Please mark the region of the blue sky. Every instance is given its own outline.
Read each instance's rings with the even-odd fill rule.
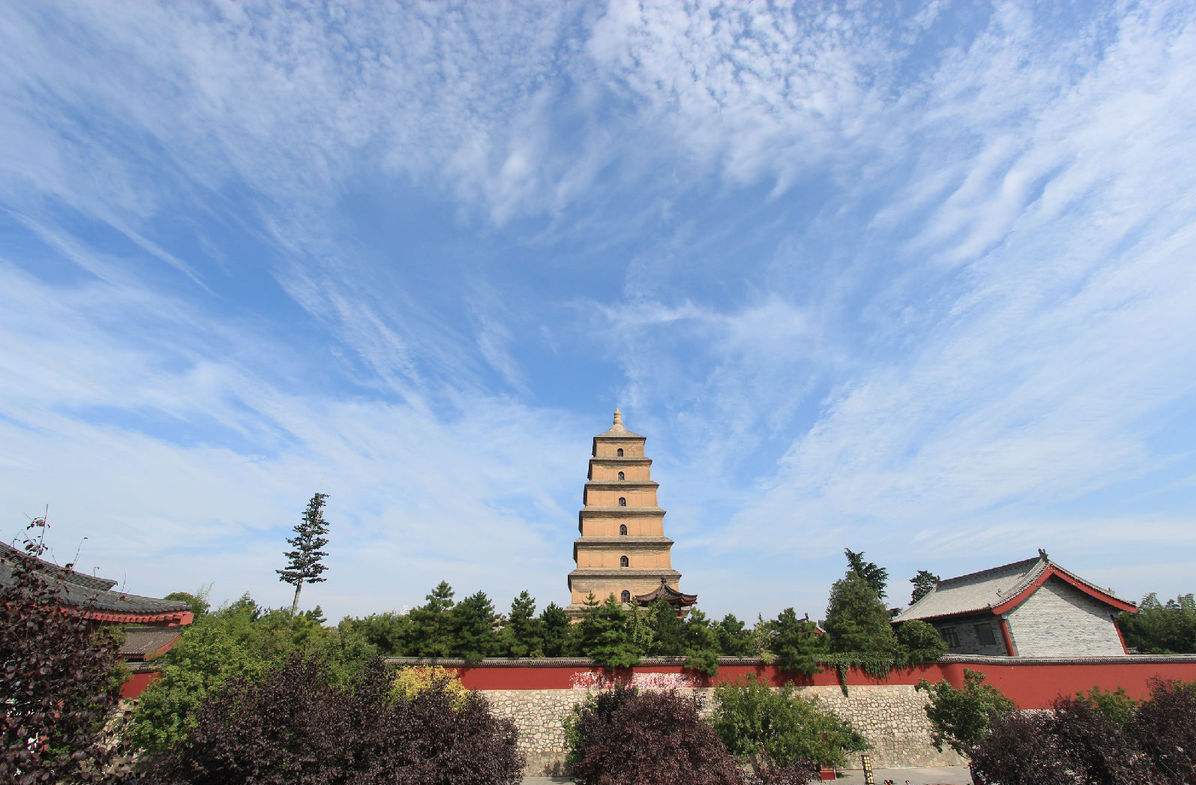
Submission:
[[[286,535],[313,490],[330,491],[330,580],[303,593],[333,616],[413,606],[442,577],[464,592],[485,588],[502,606],[521,588],[562,603],[591,435],[605,429],[616,404],[647,441],[684,584],[709,612],[753,617],[791,605],[819,617],[848,545],[891,568],[893,605],[908,597],[907,578],[922,567],[949,576],[1048,551],[1061,563],[1131,598],[1196,590],[1196,12],[1190,3],[683,4],[679,3],[110,4],[6,3],[0,10],[0,495],[6,538],[49,504],[54,555],[152,594],[210,584],[216,601],[248,592],[272,605],[288,599],[275,577]]]

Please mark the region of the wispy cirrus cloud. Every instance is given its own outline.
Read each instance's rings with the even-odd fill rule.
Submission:
[[[1011,3],[903,8],[611,2],[604,5],[267,5],[9,6],[0,11],[0,307],[0,422],[6,445],[8,516],[50,500],[68,542],[91,530],[96,557],[167,591],[181,575],[270,594],[275,543],[314,484],[332,489],[342,581],[324,588],[334,612],[408,603],[443,574],[501,595],[522,580],[560,600],[588,438],[616,402],[649,437],[686,582],[715,609],[755,616],[761,602],[818,610],[842,545],[865,546],[895,571],[975,569],[1043,545],[1070,567],[1126,576],[1126,592],[1181,589],[1187,571],[1136,572],[1195,513],[1187,496],[1194,329],[1192,109],[1196,19],[1182,3],[1104,4],[1058,8]]]

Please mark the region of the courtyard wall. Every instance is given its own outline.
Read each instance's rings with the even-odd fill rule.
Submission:
[[[983,673],[988,682],[1002,690],[1020,709],[1048,708],[1057,696],[1085,692],[1095,686],[1108,690],[1123,689],[1134,698],[1149,697],[1151,679],[1196,681],[1196,656],[1129,656],[1056,659],[993,657],[952,655],[928,666],[898,669],[879,680],[853,668],[846,673],[846,695],[833,668],[808,677],[790,675],[757,659],[721,658],[719,672],[712,678],[685,669],[677,659],[651,659],[632,669],[612,672],[596,668],[586,659],[490,660],[471,667],[456,660],[389,659],[393,665],[434,664],[456,670],[465,687],[485,694],[497,715],[511,719],[520,732],[520,749],[527,758],[529,774],[558,773],[564,758],[563,719],[590,693],[617,683],[632,684],[645,689],[671,689],[698,696],[707,711],[712,709],[710,693],[717,685],[740,682],[751,676],[777,687],[791,683],[799,694],[818,701],[851,724],[870,741],[872,762],[877,767],[926,767],[959,765],[964,762],[950,748],[940,753],[931,743],[930,727],[924,711],[927,696],[914,688],[922,680],[947,682],[962,688],[965,668]]]
[[[950,749],[940,753],[933,747],[925,713],[926,695],[914,689],[923,678],[931,683],[945,681],[962,688],[965,669],[979,671],[1021,709],[1047,709],[1059,695],[1072,695],[1097,687],[1106,690],[1124,689],[1132,698],[1148,698],[1152,679],[1196,681],[1196,656],[1126,656],[1071,658],[1046,658],[949,655],[930,665],[895,670],[883,678],[874,678],[854,668],[845,672],[846,695],[833,668],[808,677],[786,674],[759,659],[721,658],[717,676],[709,677],[685,669],[680,659],[650,659],[632,669],[607,672],[585,659],[490,659],[471,667],[459,660],[389,659],[391,666],[433,664],[455,670],[466,688],[484,693],[496,714],[510,719],[518,729],[520,750],[527,757],[529,774],[557,773],[564,759],[563,719],[589,694],[617,683],[631,684],[646,689],[671,689],[699,696],[708,712],[711,708],[710,692],[720,684],[741,682],[751,676],[776,687],[791,683],[800,695],[815,699],[853,725],[872,745],[871,757],[876,767],[947,766],[963,762]],[[135,663],[121,697],[134,698],[158,676],[154,663]]]

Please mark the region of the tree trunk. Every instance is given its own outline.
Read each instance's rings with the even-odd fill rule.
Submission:
[[[296,583],[291,609],[292,616],[298,613],[298,606],[302,581]]]

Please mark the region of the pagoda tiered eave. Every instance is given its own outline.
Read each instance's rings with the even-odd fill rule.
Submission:
[[[600,489],[623,489],[646,488],[659,488],[659,482],[648,480],[590,480],[585,483],[585,488]]]
[[[639,546],[662,546],[669,547],[675,542],[667,537],[641,537],[629,536],[599,537],[591,536],[577,538],[574,542],[574,546],[603,545],[621,545],[631,548]]]
[[[669,578],[679,580],[681,576],[680,572],[672,570],[622,568],[582,568],[571,571],[568,576],[569,587],[572,591],[572,583],[574,578],[608,578],[615,579],[638,578]]]

